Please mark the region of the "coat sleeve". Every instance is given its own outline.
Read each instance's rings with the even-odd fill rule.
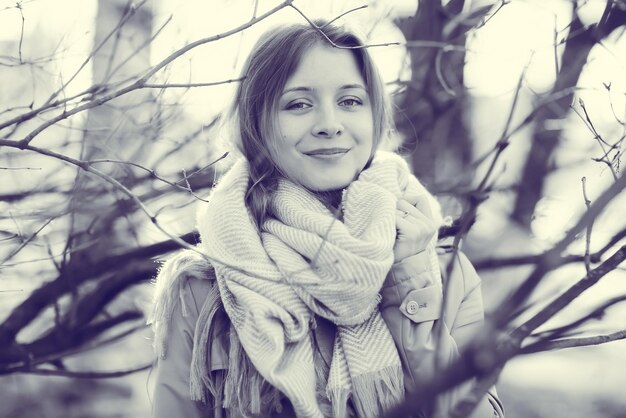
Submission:
[[[165,355],[158,358],[155,372],[152,400],[152,418],[164,418],[179,417],[192,418],[213,417],[212,412],[204,404],[190,400],[190,368],[192,356],[195,327],[201,307],[210,289],[209,281],[192,278],[186,279],[184,275],[176,280],[181,280],[179,293],[175,300],[167,333],[164,337],[167,348]]]
[[[430,257],[425,251],[394,264],[381,291],[382,300],[380,308],[382,315],[390,330],[396,344],[403,366],[406,392],[414,391],[418,383],[434,379],[436,360],[444,367],[459,358],[459,346],[454,338],[459,337],[465,342],[481,324],[483,317],[483,310],[479,278],[465,257],[461,255],[455,262],[451,277],[447,279],[446,309],[442,309],[443,299],[443,285],[438,279],[439,275],[434,272]],[[468,382],[438,397],[436,408],[439,416],[446,417],[471,388],[472,383]],[[486,396],[480,401],[471,418],[490,418],[503,416],[499,402],[491,402],[492,394]],[[442,327],[442,337],[437,343],[436,324]],[[445,317],[440,318],[442,311]]]

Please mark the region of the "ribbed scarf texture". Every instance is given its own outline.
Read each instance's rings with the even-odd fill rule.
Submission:
[[[231,337],[231,357],[242,347],[258,375],[288,397],[298,417],[323,417],[317,393],[320,377],[316,375],[313,344],[310,329],[316,313],[337,325],[332,359],[326,382],[326,394],[332,405],[332,416],[340,418],[345,416],[349,397],[360,417],[376,417],[403,399],[404,391],[400,359],[392,337],[378,310],[379,292],[394,260],[393,248],[396,236],[396,202],[408,193],[431,196],[410,172],[405,161],[394,153],[378,152],[370,165],[343,191],[342,206],[343,218],[339,219],[308,190],[285,179],[281,180],[271,199],[271,215],[259,232],[245,204],[245,197],[249,183],[248,163],[243,159],[236,162],[210,194],[209,203],[202,203],[198,216],[198,228],[201,238],[199,249],[211,259],[219,289],[219,298],[236,332],[235,342]],[[198,344],[206,346],[210,339],[209,326],[216,308],[203,308],[196,328]],[[435,272],[439,269],[433,238],[428,248]],[[212,383],[205,377],[195,386],[208,386]],[[206,365],[196,373],[209,374]]]

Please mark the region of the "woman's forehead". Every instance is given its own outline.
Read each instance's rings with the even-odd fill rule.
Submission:
[[[336,89],[359,88],[365,89],[366,85],[353,52],[349,50],[336,48],[328,46],[315,45],[305,52],[304,52],[293,74],[289,77],[283,90],[283,92],[313,89],[320,87],[332,87]]]

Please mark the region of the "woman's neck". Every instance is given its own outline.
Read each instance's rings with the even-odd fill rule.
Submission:
[[[315,193],[321,202],[332,212],[339,218],[341,216],[341,212],[342,194],[343,190],[334,190],[330,191],[317,192]]]

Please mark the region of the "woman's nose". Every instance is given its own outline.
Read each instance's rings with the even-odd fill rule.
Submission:
[[[313,127],[313,135],[323,138],[332,138],[341,135],[343,128],[342,124],[338,119],[335,110],[331,108],[320,108],[318,117],[314,126]]]

